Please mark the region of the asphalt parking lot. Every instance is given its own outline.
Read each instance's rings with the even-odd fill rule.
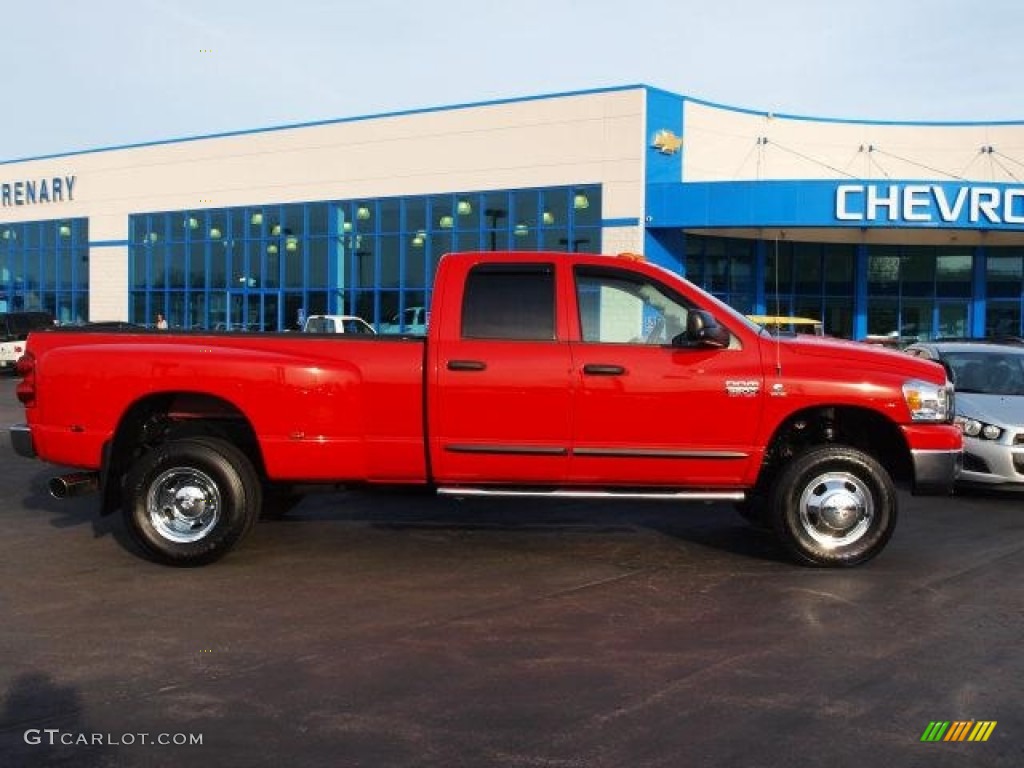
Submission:
[[[1024,667],[1024,497],[903,498],[902,517],[887,551],[869,564],[845,572],[792,566],[771,539],[748,526],[729,506],[434,499],[428,496],[325,493],[309,497],[285,520],[261,522],[243,546],[215,566],[182,570],[151,564],[123,545],[119,521],[94,515],[95,497],[52,500],[44,490],[55,469],[13,455],[6,434],[0,437],[0,523],[3,527],[0,574],[0,766],[521,766],[533,768],[656,766],[1024,766],[1024,720],[1020,699]],[[921,742],[934,721],[995,721],[986,742]],[[0,379],[0,425],[21,420],[12,378]]]

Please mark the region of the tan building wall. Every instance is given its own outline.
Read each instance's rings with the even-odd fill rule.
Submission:
[[[686,181],[717,181],[841,179],[845,178],[868,179],[963,181],[1018,183],[1024,176],[1024,124],[920,124],[916,125],[833,121],[760,115],[688,101],[684,105],[684,151],[682,179]]]
[[[119,243],[128,239],[128,215],[145,212],[338,199],[581,184],[602,184],[603,218],[643,218],[645,89],[638,88],[379,117],[92,152],[0,165],[0,183],[75,176],[73,201],[0,207],[0,222],[88,217],[90,241]],[[90,317],[95,320],[128,317],[128,248],[122,244],[92,247],[90,255]],[[639,250],[643,244],[641,228],[613,234],[614,250]]]

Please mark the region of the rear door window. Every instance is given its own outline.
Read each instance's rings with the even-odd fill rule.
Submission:
[[[555,272],[552,264],[486,264],[473,268],[467,278],[463,300],[461,334],[464,339],[494,339],[552,341],[556,339],[555,304]]]

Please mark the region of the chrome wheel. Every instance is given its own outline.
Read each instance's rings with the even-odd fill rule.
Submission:
[[[828,472],[816,477],[807,484],[799,499],[798,506],[799,521],[806,535],[825,548],[831,549],[848,545],[863,537],[870,527],[874,516],[874,504],[870,490],[857,476],[844,472]]]
[[[216,483],[209,475],[195,468],[175,467],[165,471],[154,479],[147,494],[146,511],[154,531],[166,540],[177,543],[187,543],[199,541],[208,535],[216,526],[221,516],[222,506],[221,494]]]

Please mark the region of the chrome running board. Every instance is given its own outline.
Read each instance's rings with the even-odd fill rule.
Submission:
[[[545,498],[597,499],[667,500],[672,501],[743,501],[746,494],[742,491],[686,491],[682,492],[664,491],[638,491],[634,490],[612,491],[605,490],[597,491],[586,490],[495,488],[463,487],[440,487],[436,490],[438,495],[461,497],[522,497]]]

